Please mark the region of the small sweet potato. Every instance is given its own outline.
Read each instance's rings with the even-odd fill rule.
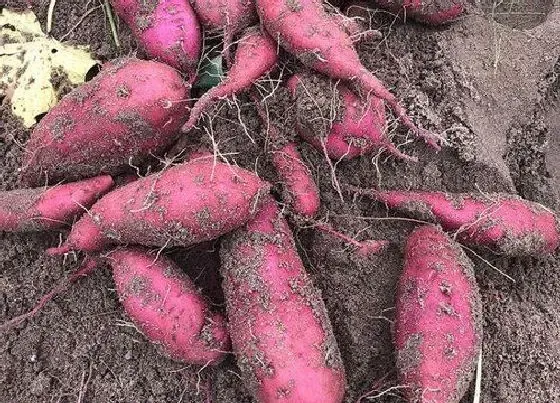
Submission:
[[[558,248],[560,241],[558,222],[555,214],[540,204],[522,199],[516,195],[504,194],[469,194],[465,193],[453,194],[441,192],[417,191],[373,191],[367,193],[385,204],[390,208],[399,210],[417,218],[438,223],[447,231],[455,231],[458,240],[471,245],[486,247],[497,253],[507,256],[537,256],[554,252]]]
[[[110,0],[117,13],[131,29],[138,42],[145,50],[149,57],[165,63],[185,73],[190,81],[194,80],[200,57],[202,42],[202,37],[200,25],[192,8],[187,0]]]
[[[111,176],[100,176],[78,182],[59,185],[47,188],[21,189],[17,190],[0,192],[0,230],[18,232],[51,230],[60,228],[72,223],[73,218],[86,211],[99,197],[107,192],[114,185]]]
[[[345,158],[351,159],[364,154],[370,153],[382,148],[399,158],[410,160],[415,159],[399,151],[387,137],[385,107],[383,100],[374,96],[361,101],[346,85],[337,83],[321,75],[310,72],[296,74],[289,79],[287,85],[296,101],[297,119],[296,128],[299,135],[321,152],[326,151],[328,156],[335,159]],[[314,94],[320,91],[326,97],[327,101],[322,109]]]
[[[304,268],[296,249],[290,228],[279,212],[274,200],[269,197],[258,215],[243,228],[238,229],[227,236],[221,247],[223,285],[228,319],[228,326],[243,381],[256,399],[262,403],[276,402],[295,403],[340,403],[343,397],[345,380],[344,369],[326,310],[319,290],[314,287]]]
[[[472,379],[482,340],[481,309],[481,299],[475,279],[472,264],[459,246],[437,227],[429,225],[416,228],[408,238],[405,249],[405,266],[398,285],[396,309],[395,338],[397,361],[401,385],[406,386],[404,390],[409,402],[458,403],[466,392]]]
[[[255,104],[257,112],[265,129],[270,141],[272,157],[272,162],[283,187],[283,201],[291,206],[292,211],[303,218],[309,219],[316,215],[320,207],[320,199],[319,190],[309,169],[304,162],[297,148],[295,143],[286,139],[277,125],[270,118],[264,106],[260,97],[253,93],[252,98]]]
[[[127,313],[136,325],[150,341],[160,344],[165,352],[172,358],[190,363],[202,364],[215,363],[221,360],[230,347],[229,338],[223,316],[210,311],[209,306],[194,284],[173,261],[165,257],[152,255],[145,250],[137,248],[125,248],[109,252],[106,259],[112,269],[118,295]]]
[[[269,192],[269,185],[261,180],[258,176],[244,169],[208,159],[202,159],[177,165],[158,173],[137,180],[119,188],[101,198],[73,227],[65,244],[58,248],[49,248],[48,253],[55,255],[65,253],[71,250],[79,250],[91,252],[100,250],[109,244],[124,243],[161,247],[188,246],[207,240],[214,239],[234,229],[242,226],[257,213],[264,197]]]
[[[202,114],[208,110],[208,108],[219,100],[236,94],[247,89],[260,78],[271,70],[276,66],[278,58],[277,51],[277,45],[269,35],[254,28],[249,28],[239,41],[236,52],[234,61],[231,65],[226,78],[218,85],[212,88],[203,95],[195,104],[191,110],[189,119],[182,128],[182,131],[186,133],[193,128]]]
[[[45,178],[52,182],[63,180],[76,180],[101,174],[119,174],[143,163],[154,155],[159,155],[174,143],[177,137],[178,131],[185,118],[185,101],[189,96],[189,91],[178,71],[163,63],[128,58],[107,63],[95,78],[70,92],[43,118],[35,128],[25,148],[23,170],[23,179],[29,186],[37,186],[45,183]]]

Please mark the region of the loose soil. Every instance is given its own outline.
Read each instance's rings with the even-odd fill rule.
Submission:
[[[371,260],[360,258],[340,242],[292,219],[296,240],[307,270],[322,292],[348,374],[347,403],[366,395],[374,402],[402,402],[395,371],[395,354],[391,341],[396,282],[401,271],[403,242],[416,224],[393,216],[385,208],[363,197],[355,198],[345,192],[338,193],[335,183],[371,187],[479,192],[509,191],[556,209],[560,207],[560,19],[549,13],[560,5],[552,1],[538,0],[523,8],[520,2],[495,8],[492,1],[475,1],[466,16],[449,27],[433,29],[411,23],[403,24],[382,12],[371,15],[371,24],[382,31],[384,39],[359,45],[363,62],[396,93],[419,124],[447,136],[449,145],[437,153],[392,123],[391,134],[402,150],[419,158],[419,163],[406,163],[384,155],[364,156],[348,162],[328,164],[322,153],[301,142],[300,149],[321,189],[323,203],[320,217],[359,239],[388,239],[392,246]],[[48,304],[37,317],[0,336],[0,402],[252,402],[240,380],[233,355],[215,369],[190,366],[167,359],[135,329],[118,302],[109,270],[100,269]],[[560,258],[508,259],[479,251],[470,253],[483,299],[483,323],[482,402],[560,402]],[[0,234],[0,323],[29,310],[44,293],[75,269],[79,256],[69,256],[64,260],[45,257],[42,251],[59,243],[66,233]],[[202,146],[214,149],[229,161],[250,168],[275,184],[275,195],[282,197],[281,187],[270,165],[270,145],[249,98],[240,96],[235,103],[222,103],[212,112],[205,131],[194,133],[174,147],[174,151]],[[66,0],[55,3],[52,37],[89,45],[101,61],[128,55],[142,56],[124,24],[118,24],[120,48],[116,47],[100,1]],[[219,311],[224,308],[220,287],[218,241],[187,250],[175,249],[168,252],[193,278]],[[22,148],[30,135],[11,114],[9,105],[0,106],[0,189],[18,189]],[[293,109],[285,91],[277,91],[270,102],[275,121],[288,122]],[[49,1],[30,4],[45,25]],[[0,6],[25,8],[24,0],[0,0]],[[301,67],[292,61],[283,69],[286,74]],[[501,274],[496,268],[512,276],[514,283]],[[462,402],[472,401],[472,389]]]

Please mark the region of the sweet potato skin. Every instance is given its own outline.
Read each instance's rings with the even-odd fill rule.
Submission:
[[[334,79],[352,81],[362,94],[374,95],[386,101],[387,106],[391,108],[401,122],[418,136],[423,137],[427,143],[436,149],[440,148],[438,143],[441,139],[415,125],[397,99],[375,76],[362,65],[358,54],[354,47],[353,40],[337,21],[327,14],[324,6],[320,0],[300,0],[296,2],[269,0],[256,0],[257,10],[262,24],[271,36],[277,40],[284,49],[295,56],[306,66],[316,71],[324,74]]]
[[[23,189],[0,192],[0,230],[19,232],[52,230],[61,228],[71,223],[74,217],[82,213],[92,205],[99,197],[107,192],[114,185],[111,176],[100,176],[82,181],[45,188]]]
[[[195,104],[191,110],[188,121],[183,125],[182,130],[185,133],[193,128],[201,116],[209,107],[220,99],[231,96],[249,88],[252,84],[276,66],[278,59],[276,42],[265,32],[249,28],[239,41],[237,47],[234,60],[229,70],[226,78],[217,86],[212,88],[203,95]]]
[[[45,181],[76,180],[101,174],[118,174],[132,169],[131,165],[140,165],[149,158],[150,154],[158,155],[171,145],[178,135],[178,130],[185,118],[185,100],[190,94],[178,71],[162,63],[126,58],[105,64],[98,76],[68,94],[38,123],[26,145],[22,170],[24,182],[31,186],[42,185]]]
[[[488,247],[497,253],[509,256],[538,256],[551,253],[558,248],[560,241],[557,218],[554,213],[537,203],[525,200],[515,195],[503,194],[474,195],[465,193],[451,194],[442,192],[386,191],[378,191],[371,194],[378,200],[385,203],[390,208],[402,211],[417,218],[438,223],[447,231],[455,231],[459,240],[470,245]]]
[[[201,23],[206,29],[215,30],[230,30],[231,35],[239,32],[254,23],[258,20],[254,0],[190,0],[191,3]]]
[[[242,377],[255,399],[262,403],[282,401],[288,403],[338,403],[342,401],[345,381],[344,370],[328,316],[319,291],[312,284],[297,253],[291,231],[279,212],[274,200],[268,199],[256,218],[244,227],[228,235],[221,248],[223,285],[228,319],[228,326]]]
[[[264,196],[269,192],[269,185],[254,174],[244,169],[208,159],[204,159],[176,165],[166,170],[137,180],[121,187],[106,195],[93,205],[88,214],[82,217],[73,227],[66,242],[62,247],[50,249],[49,254],[61,254],[71,250],[96,251],[111,243],[125,243],[161,247],[188,246],[207,240],[214,239],[244,224],[257,213]]]
[[[140,248],[117,249],[108,253],[106,260],[111,267],[117,293],[128,315],[149,340],[160,345],[166,354],[175,359],[189,363],[204,364],[219,362],[230,348],[230,343],[224,318],[221,314],[211,312],[208,304],[196,288],[194,284],[173,261],[163,256],[155,256]]]
[[[408,238],[405,248],[405,266],[398,285],[397,296],[395,330],[395,342],[397,353],[397,365],[399,372],[401,385],[406,385],[405,393],[409,402],[458,403],[465,393],[472,378],[482,339],[481,310],[481,301],[473,270],[472,264],[458,245],[437,227],[430,225],[416,228]]]
[[[377,5],[390,11],[401,14],[428,25],[440,25],[449,23],[458,18],[464,11],[464,5],[465,1],[461,0],[373,0]]]
[[[202,40],[201,27],[191,6],[186,0],[154,0],[147,2],[140,0],[110,0],[117,14],[128,24],[140,45],[144,48],[150,58],[154,58],[173,67],[185,73],[190,81],[194,80],[201,52]]]
[[[320,199],[319,190],[313,178],[309,169],[302,160],[302,157],[294,143],[290,142],[272,153],[272,162],[284,187],[284,201],[290,204],[295,213],[305,218],[311,218],[316,215],[320,207]]]
[[[340,112],[333,120],[332,125],[327,129],[328,133],[319,133],[305,121],[305,116],[298,117],[296,129],[299,135],[318,150],[323,151],[323,142],[328,156],[335,159],[351,159],[371,152],[389,144],[384,133],[386,126],[386,119],[384,102],[376,97],[370,97],[366,102],[362,102],[347,86],[341,84],[333,89],[333,96],[339,96],[341,105]],[[306,87],[313,86],[315,80],[320,78],[310,73],[293,75],[286,83],[297,103],[307,104],[309,96]]]

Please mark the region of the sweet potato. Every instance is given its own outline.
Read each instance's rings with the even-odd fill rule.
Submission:
[[[373,30],[366,28],[362,18],[358,17],[352,17],[345,15],[336,7],[332,7],[330,3],[323,3],[330,17],[351,39],[353,43],[358,43],[364,40],[373,39],[378,40],[382,38],[381,32],[377,30]]]
[[[471,245],[487,247],[497,253],[509,256],[538,256],[555,251],[559,244],[558,222],[555,214],[540,204],[522,199],[516,195],[504,194],[469,194],[465,193],[451,194],[442,192],[416,191],[373,191],[367,193],[392,209],[396,209],[417,218],[438,223],[447,231],[454,231],[460,241]]]
[[[248,29],[244,36],[240,39],[235,56],[235,59],[229,70],[226,78],[217,86],[212,88],[203,95],[195,104],[191,110],[189,119],[182,128],[182,132],[187,132],[194,127],[200,117],[209,107],[220,99],[229,97],[248,88],[257,80],[276,66],[278,58],[277,53],[277,45],[270,36],[255,29]]]
[[[412,130],[415,134],[422,137],[432,146],[439,150],[438,137],[416,126],[393,94],[370,72],[363,66],[356,51],[353,46],[352,38],[344,31],[334,19],[328,16],[320,0],[301,0],[296,2],[269,0],[256,0],[257,8],[262,24],[272,37],[279,40],[280,45],[289,52],[296,56],[302,63],[312,69],[336,79],[353,81],[363,94],[371,94],[383,99],[405,126]]]
[[[136,39],[145,50],[149,57],[165,63],[185,73],[191,83],[195,78],[200,56],[202,43],[201,28],[191,5],[185,0],[110,0],[117,13],[131,29]]]
[[[299,135],[320,151],[325,151],[329,157],[337,159],[343,158],[351,159],[364,154],[370,153],[381,148],[401,159],[414,160],[414,158],[407,155],[398,150],[388,139],[386,133],[386,119],[383,100],[374,96],[362,101],[344,84],[329,83],[327,79],[318,74],[310,73],[296,74],[288,80],[287,85],[295,99],[297,114],[296,129]],[[325,95],[327,99],[331,98],[335,101],[327,101],[326,111],[322,111],[314,95],[318,91],[322,92],[329,91]],[[335,116],[330,116],[335,108]]]
[[[60,228],[70,224],[74,217],[84,212],[102,195],[112,187],[113,183],[111,176],[101,176],[78,182],[59,185],[48,188],[22,189],[0,192],[0,230],[18,232],[51,230]]]
[[[39,122],[26,145],[24,156],[23,179],[30,186],[41,185],[46,177],[49,181],[76,180],[101,174],[118,174],[146,162],[151,154],[158,155],[174,143],[185,115],[184,103],[190,94],[178,71],[163,63],[128,58],[107,63],[96,77],[68,94]]]
[[[262,403],[281,401],[287,403],[339,403],[343,399],[345,379],[343,366],[327,313],[319,290],[314,287],[304,268],[296,250],[292,233],[273,200],[269,198],[255,219],[227,236],[220,250],[222,275],[229,330],[243,381],[256,399]]]
[[[125,185],[102,197],[73,227],[66,242],[61,247],[48,249],[48,253],[55,255],[65,253],[71,250],[97,251],[110,244],[125,243],[159,247],[188,246],[207,240],[214,239],[230,231],[243,225],[256,214],[265,194],[269,191],[269,186],[256,175],[243,169],[223,163],[205,159],[180,164]]]
[[[397,354],[397,365],[404,390],[409,402],[458,403],[465,393],[472,378],[482,339],[481,312],[481,299],[475,279],[472,264],[458,245],[449,239],[447,235],[433,225],[418,227],[408,238],[405,249],[405,266],[399,281],[397,293],[395,330],[395,342]]]
[[[190,0],[191,3],[200,21],[206,30],[218,30],[223,31],[224,38],[223,43],[225,57],[229,64],[230,50],[234,36],[258,21],[254,0]]]
[[[310,218],[316,215],[320,207],[320,200],[319,191],[309,169],[305,164],[295,144],[291,142],[289,142],[277,150],[273,151],[272,160],[274,166],[284,187],[285,193],[284,201],[290,204],[293,208],[294,212],[304,217]]]
[[[406,17],[410,17],[417,21],[430,25],[441,25],[451,22],[461,15],[464,11],[465,0],[373,0],[377,5],[390,11],[402,15]]]
[[[112,250],[107,256],[107,261],[112,269],[118,295],[128,315],[149,340],[162,346],[164,352],[175,359],[198,364],[216,363],[222,359],[225,352],[229,351],[230,344],[223,316],[210,311],[209,306],[192,281],[167,257],[150,255],[146,250],[134,248]]]
[[[270,118],[262,103],[261,99],[253,92],[252,97],[255,104],[257,112],[260,118],[270,140],[272,151],[272,162],[284,189],[283,201],[289,204],[294,212],[304,218],[311,218],[316,215],[320,207],[320,199],[319,190],[313,178],[309,169],[305,164],[295,144],[282,136],[278,127]]]

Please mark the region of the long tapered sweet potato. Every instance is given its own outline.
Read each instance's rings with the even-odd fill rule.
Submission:
[[[287,223],[278,211],[275,201],[269,198],[257,216],[244,227],[235,231],[227,237],[221,248],[223,285],[232,345],[245,384],[258,402],[313,403],[340,403],[343,399],[345,379],[343,366],[327,313],[319,291],[313,285],[306,273],[295,246],[293,237]]]
[[[447,231],[454,231],[460,241],[473,245],[487,247],[498,253],[508,256],[523,256],[527,255],[538,256],[555,251],[559,247],[560,239],[558,221],[554,213],[540,204],[522,199],[516,195],[504,194],[453,194],[442,192],[416,191],[373,191],[367,193],[392,209],[396,209],[414,217],[438,223]]]
[[[65,244],[58,248],[52,248],[48,252],[53,255],[65,253],[71,250],[97,251],[110,244],[125,243],[159,247],[188,246],[207,240],[214,239],[234,229],[242,226],[257,213],[264,197],[269,192],[269,185],[253,173],[238,167],[206,159],[202,159],[177,165],[158,173],[137,180],[119,188],[101,198],[73,227]]]
[[[147,53],[149,57],[154,58],[171,66],[185,73],[190,81],[194,80],[200,57],[202,42],[201,28],[194,12],[187,0],[111,0],[111,3],[118,14],[131,29],[137,40]]]
[[[413,131],[415,135],[421,136],[432,146],[439,150],[438,137],[416,126],[393,94],[369,71],[363,66],[353,45],[352,39],[336,21],[328,16],[321,1],[316,0],[281,1],[271,0],[256,0],[257,8],[263,26],[273,38],[277,39],[282,47],[294,55],[304,64],[310,68],[333,78],[354,82],[363,94],[374,95],[384,100],[404,125]]]
[[[280,180],[283,186],[283,201],[290,204],[293,211],[304,218],[311,218],[316,215],[320,207],[320,199],[319,190],[309,169],[303,161],[302,157],[294,143],[284,138],[279,128],[270,118],[259,97],[253,92],[252,97],[258,114],[270,140],[272,151],[272,162]]]
[[[405,266],[399,281],[397,293],[395,330],[395,341],[397,353],[397,365],[402,385],[409,402],[458,403],[466,392],[473,375],[480,349],[482,337],[481,310],[481,299],[474,276],[473,266],[458,244],[454,243],[448,236],[435,226],[428,225],[417,228],[408,238],[405,249]]]
[[[97,175],[101,173],[116,174],[129,170],[135,172],[134,167],[161,153],[173,144],[185,116],[185,102],[190,94],[178,71],[163,63],[127,58],[105,64],[98,76],[66,95],[36,126],[25,148],[23,170],[23,179],[28,185],[35,186],[43,184],[47,178],[51,183],[63,180],[76,180]]]
[[[138,248],[124,248],[109,252],[106,259],[112,270],[118,296],[129,316],[150,341],[161,345],[165,353],[176,359],[190,363],[205,364],[219,362],[230,347],[229,338],[223,316],[210,311],[208,303],[199,292],[194,284],[180,269],[175,263],[166,257],[149,254],[146,250]]]
[[[203,95],[195,104],[191,110],[189,119],[182,128],[182,132],[187,132],[194,127],[201,115],[208,110],[209,107],[219,100],[236,94],[247,89],[256,81],[276,66],[278,58],[277,51],[277,46],[273,39],[267,34],[254,29],[249,29],[239,41],[234,61],[229,70],[226,78],[217,86],[212,88]]]
[[[11,231],[18,232],[51,230],[61,228],[72,223],[73,218],[86,211],[95,201],[112,187],[113,181],[110,176],[100,176],[78,182],[59,185],[48,188],[22,189],[0,192],[0,231]]]

